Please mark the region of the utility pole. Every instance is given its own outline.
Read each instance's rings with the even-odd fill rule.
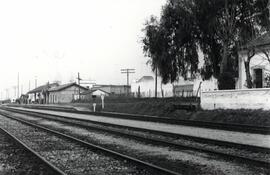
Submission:
[[[9,97],[9,91],[10,90],[6,89],[6,99],[10,98]]]
[[[129,80],[129,74],[131,73],[135,73],[135,69],[131,69],[127,68],[128,69],[121,69],[121,73],[126,74],[127,74],[127,94],[128,96],[128,92]]]
[[[23,93],[23,84],[21,84],[21,96]]]
[[[17,86],[13,86],[14,92],[14,96],[15,100],[17,96],[16,91],[17,93]]]
[[[79,97],[79,101],[80,99],[80,80],[81,80],[79,72],[78,73],[78,78],[77,76],[79,88],[78,89],[79,95],[78,93]]]
[[[35,88],[37,88],[37,77],[35,75]]]
[[[19,89],[20,91],[19,82],[19,73],[18,71],[17,84],[18,82],[17,86],[18,90],[17,94],[17,98],[19,98]]]
[[[157,75],[158,71],[157,70],[157,66],[155,69],[155,98],[157,98]]]

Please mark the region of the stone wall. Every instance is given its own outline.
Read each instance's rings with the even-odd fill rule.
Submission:
[[[203,92],[201,94],[201,105],[202,109],[208,110],[219,109],[259,109],[270,110],[270,88],[262,88],[260,89],[253,89],[231,90],[223,90]]]

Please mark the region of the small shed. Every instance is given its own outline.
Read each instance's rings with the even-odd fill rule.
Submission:
[[[119,96],[130,94],[131,90],[131,86],[123,85],[99,85],[95,84],[91,89],[92,90],[101,90],[110,94],[110,95],[114,95]]]
[[[94,89],[86,91],[82,93],[81,94],[81,98],[87,100],[87,99],[91,99],[93,95],[99,97],[102,95],[107,96],[111,95],[110,94],[110,93],[101,89]]]

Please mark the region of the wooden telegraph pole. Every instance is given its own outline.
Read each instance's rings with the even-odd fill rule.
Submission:
[[[135,69],[131,69],[127,68],[128,69],[121,69],[121,73],[126,74],[127,74],[127,94],[128,96],[128,92],[129,80],[129,74],[131,73],[135,73]]]
[[[77,76],[79,88],[78,89],[78,94],[79,92],[78,96],[79,100],[80,100],[80,80],[81,80],[79,72],[78,73],[78,78]]]
[[[19,82],[19,73],[18,71],[17,82],[17,92],[18,90],[17,94],[17,98],[19,98],[19,89],[20,91]],[[15,96],[15,98],[16,98],[16,97]]]

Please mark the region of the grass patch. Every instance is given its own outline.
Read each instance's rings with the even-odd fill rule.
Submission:
[[[152,98],[140,99],[136,98],[128,98],[116,99],[112,98],[110,99],[105,97],[105,109],[102,111],[111,112],[126,113],[133,114],[148,115],[166,117],[172,118],[192,120],[205,121],[227,123],[231,123],[252,125],[263,126],[270,126],[270,111],[260,110],[238,109],[240,110],[220,110],[222,109],[214,110],[205,110],[189,111],[178,109],[176,105],[183,104],[195,103],[196,99],[192,98],[160,98],[156,99]],[[93,103],[88,101],[87,103],[73,103],[74,106],[89,106]],[[101,110],[101,100],[96,99],[97,106],[97,110]]]

